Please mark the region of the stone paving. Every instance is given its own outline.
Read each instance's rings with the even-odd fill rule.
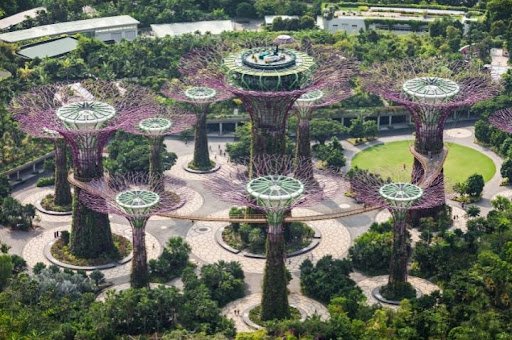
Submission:
[[[65,226],[47,230],[30,240],[25,246],[22,253],[22,256],[25,260],[31,269],[36,263],[41,262],[47,265],[53,264],[44,256],[44,249],[46,245],[54,239],[54,231],[70,230],[70,226]],[[162,253],[163,249],[158,240],[150,234],[146,232],[146,245],[148,261],[151,259],[155,259]],[[131,272],[131,261],[126,263],[109,269],[102,270],[105,277],[108,280],[123,276],[129,275]],[[128,225],[123,225],[115,223],[111,223],[111,229],[113,233],[121,235],[127,238],[131,241],[132,237],[131,227]]]
[[[165,174],[181,179],[186,180],[205,180],[212,176],[215,173],[197,174],[189,172],[184,169],[193,158],[193,154],[189,154],[187,155],[180,155],[176,163],[171,169],[166,171]],[[218,164],[222,167],[222,165],[227,164],[227,157],[221,156],[216,152],[210,152],[210,159]]]
[[[466,138],[471,137],[473,133],[470,130],[462,128],[453,128],[451,129],[447,129],[446,128],[445,133],[448,137],[457,138]]]
[[[222,315],[226,316],[234,321],[237,332],[248,332],[255,330],[251,328],[242,320],[242,315],[249,312],[254,307],[260,304],[262,295],[260,293],[256,293],[234,301],[225,306],[222,310]],[[290,305],[298,307],[301,310],[308,316],[319,315],[322,320],[327,320],[330,316],[326,307],[319,302],[299,294],[290,294],[288,298]],[[241,315],[235,315],[234,310],[239,310]]]
[[[399,307],[395,305],[386,304],[378,301],[374,298],[372,294],[372,290],[377,287],[387,284],[388,280],[388,275],[384,275],[371,277],[366,277],[362,275],[358,278],[364,278],[356,283],[363,291],[367,299],[367,303],[370,305],[378,303],[386,307],[395,309]],[[435,291],[440,289],[437,285],[433,284],[433,283],[421,278],[410,276],[408,278],[408,282],[421,291],[425,295],[429,294]],[[358,277],[354,275],[353,279],[357,281]]]
[[[186,238],[192,249],[192,253],[202,261],[208,263],[212,263],[220,260],[229,261],[239,261],[244,271],[251,273],[263,273],[264,269],[265,260],[246,257],[240,254],[235,254],[228,251],[221,247],[215,240],[215,234],[218,229],[225,226],[227,222],[196,222],[194,226],[189,231]],[[350,234],[345,226],[336,220],[319,221],[309,222],[307,223],[320,231],[322,237],[318,246],[308,253],[287,259],[287,266],[290,271],[298,271],[301,263],[308,257],[315,262],[325,255],[329,254],[336,258],[344,258],[347,254],[349,248],[351,244],[351,239]],[[316,214],[317,212],[307,209],[293,209],[293,215],[295,216]],[[214,216],[227,216],[229,210],[226,210],[215,213]]]
[[[42,199],[47,195],[55,193],[53,187],[49,187],[39,188],[35,187],[23,191],[14,193],[13,197],[17,199],[24,204],[29,204],[36,205],[34,204]],[[43,228],[44,227],[50,226],[55,223],[71,223],[71,215],[58,216],[46,214],[36,210],[36,224],[40,224]]]
[[[182,207],[172,212],[172,214],[181,215],[190,215],[198,210],[203,206],[204,202],[202,195],[198,192],[188,187],[187,189],[191,195]],[[169,218],[161,216],[154,216],[149,219],[152,221],[169,220]]]

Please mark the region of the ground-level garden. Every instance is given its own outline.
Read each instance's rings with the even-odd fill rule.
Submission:
[[[386,143],[374,146],[357,153],[352,160],[351,166],[380,173],[383,177],[389,177],[399,180],[404,180],[404,178],[395,178],[398,176],[411,173],[413,162],[413,156],[410,152],[409,148],[414,141],[410,140]],[[449,191],[455,183],[463,182],[470,176],[476,173],[481,174],[486,182],[490,180],[494,175],[496,171],[495,165],[491,158],[484,154],[472,148],[453,143],[444,143],[448,148],[448,153],[444,168],[446,187]]]

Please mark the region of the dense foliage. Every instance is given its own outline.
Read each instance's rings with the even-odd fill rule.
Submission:
[[[369,231],[363,234],[356,239],[353,246],[349,250],[349,255],[352,261],[354,268],[364,273],[371,275],[378,275],[387,273],[389,269],[389,263],[391,255],[393,239],[393,235],[391,229],[392,227],[390,221],[379,225],[376,223],[372,224]]]
[[[153,259],[149,261],[149,270],[152,279],[163,282],[167,282],[176,277],[179,277],[187,265],[191,249],[188,243],[182,237],[172,237],[167,242],[162,253],[157,259]]]

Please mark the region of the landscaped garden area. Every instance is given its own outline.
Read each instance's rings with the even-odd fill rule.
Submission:
[[[397,174],[405,173],[410,174],[412,169],[413,161],[413,155],[410,153],[409,148],[413,141],[397,141],[388,143],[377,145],[364,150],[355,155],[351,162],[351,166],[378,172],[384,177],[390,177],[396,179]],[[473,174],[481,174],[486,182],[490,180],[496,172],[496,168],[491,158],[472,148],[453,143],[445,143],[449,151],[444,166],[445,182],[447,182],[446,189],[450,191],[453,184],[464,181]]]

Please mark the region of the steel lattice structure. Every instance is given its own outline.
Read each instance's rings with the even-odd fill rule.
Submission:
[[[164,186],[154,186],[150,183],[162,183],[160,178],[155,179],[150,174],[128,173],[107,178],[95,179],[85,184],[85,188],[81,191],[79,200],[89,208],[103,214],[113,214],[125,217],[130,223],[132,230],[133,257],[132,262],[131,285],[135,288],[147,287],[149,283],[145,237],[145,226],[150,217],[171,212],[184,205],[189,194],[184,182],[169,178],[164,178]]]
[[[422,188],[412,183],[394,182],[384,180],[378,175],[362,170],[357,170],[350,178],[351,188],[356,200],[371,206],[377,206],[389,210],[393,218],[393,248],[390,263],[390,274],[388,283],[388,287],[398,290],[403,284],[407,282],[407,267],[410,251],[407,240],[406,228],[407,226],[407,218],[410,211],[425,209],[429,209],[444,204],[444,186],[440,177],[427,188]]]
[[[465,107],[469,107],[478,102],[492,97],[498,93],[498,86],[492,82],[490,75],[483,72],[477,64],[459,61],[453,62],[437,58],[417,59],[395,60],[369,67],[361,79],[363,87],[370,92],[379,95],[385,99],[405,107],[411,114],[414,120],[416,133],[414,149],[418,153],[431,160],[436,161],[446,152],[443,141],[443,133],[446,119],[452,112]],[[413,183],[419,184],[428,176],[419,161],[415,158]],[[441,168],[436,170],[442,180],[443,176],[441,161]]]
[[[301,166],[302,160],[296,160],[298,167],[294,166],[293,158],[286,156],[276,156],[267,155],[255,157],[250,177],[248,166],[232,166],[222,169],[208,180],[205,184],[206,188],[216,194],[222,200],[240,206],[246,206],[264,212],[268,222],[268,227],[266,249],[267,258],[266,260],[262,302],[262,318],[266,320],[283,318],[289,315],[289,308],[287,294],[287,280],[286,276],[283,225],[283,217],[294,208],[313,205],[327,198],[332,197],[341,186],[335,185],[333,176],[324,176],[311,181],[310,167]]]
[[[512,133],[512,108],[508,108],[506,109],[500,110],[496,112],[489,116],[489,121],[497,128],[503,131],[508,133]]]
[[[163,179],[163,172],[161,156],[163,141],[165,136],[179,133],[192,127],[196,121],[196,116],[193,114],[174,106],[172,107],[166,107],[162,106],[159,111],[152,116],[141,120],[125,128],[126,131],[132,134],[137,134],[146,136],[150,140],[151,146],[149,164],[149,172],[152,179]]]
[[[230,92],[222,89],[209,87],[201,85],[196,86],[185,78],[181,81],[176,79],[165,84],[162,88],[161,92],[167,97],[182,103],[188,103],[195,107],[197,118],[195,132],[194,154],[191,167],[202,170],[208,170],[212,168],[212,162],[209,156],[207,129],[207,116],[210,106],[214,103],[227,100],[233,97]]]
[[[311,45],[291,46],[274,51],[269,42],[250,42],[246,48],[227,46],[221,44],[194,50],[181,59],[180,72],[194,83],[229,92],[242,100],[252,122],[252,141],[251,155],[275,154],[284,155],[286,122],[295,101],[305,93],[347,82],[354,69],[353,62],[334,49],[323,46],[312,47]]]
[[[295,157],[298,159],[302,159],[309,160],[309,162],[304,162],[304,166],[313,167],[311,151],[310,124],[314,112],[320,108],[330,106],[346,99],[353,95],[348,81],[344,81],[332,86],[328,86],[305,93],[294,102],[294,107],[298,121],[296,133],[296,146]],[[348,77],[349,71],[347,70],[346,74]]]
[[[17,111],[15,118],[26,131],[37,135],[44,131],[60,134],[71,147],[73,159],[74,174],[77,179],[85,182],[103,176],[102,152],[110,136],[116,131],[127,127],[145,118],[153,115],[158,109],[158,105],[149,91],[136,85],[94,80],[85,80],[80,82],[51,84],[32,89],[22,96],[23,101],[15,101],[13,105]],[[73,206],[73,218],[70,245],[74,255],[90,258],[112,251],[113,247],[108,216],[92,211],[78,201]],[[74,194],[76,200],[81,189],[75,187]]]

